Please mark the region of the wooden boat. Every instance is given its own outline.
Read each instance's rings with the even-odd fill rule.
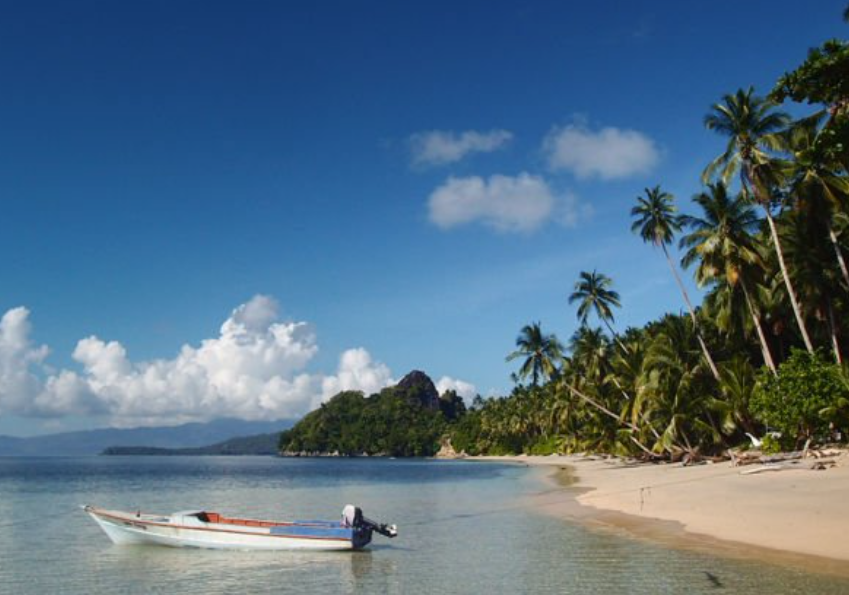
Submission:
[[[372,533],[376,532],[391,538],[398,534],[395,525],[380,524],[365,518],[359,508],[349,505],[344,508],[341,521],[325,521],[313,520],[285,522],[226,517],[218,513],[203,511],[181,511],[166,516],[146,513],[102,509],[92,506],[83,506],[84,511],[91,516],[116,545],[160,545],[174,547],[267,550],[298,549],[321,550],[345,550],[360,549],[371,543]]]

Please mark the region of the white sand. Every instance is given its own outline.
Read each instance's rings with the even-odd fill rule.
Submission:
[[[552,465],[573,470],[576,476],[578,508],[567,498],[556,499],[551,491],[539,495],[539,505],[563,516],[587,519],[597,513],[602,522],[630,530],[635,529],[634,518],[672,521],[689,533],[797,554],[849,561],[849,456],[845,452],[837,459],[837,466],[823,471],[810,470],[812,460],[807,459],[789,469],[750,475],[740,473],[753,467],[732,467],[728,462],[687,467],[676,464],[642,464],[628,467],[621,460],[566,456],[534,457],[527,456],[490,458],[499,461],[509,460],[533,465]],[[632,532],[650,537],[669,531],[658,530],[660,523],[642,523],[643,528]],[[608,511],[625,514],[607,516]]]

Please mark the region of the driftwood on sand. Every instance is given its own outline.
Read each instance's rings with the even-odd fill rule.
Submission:
[[[752,469],[741,471],[741,474],[748,475],[794,468],[806,468],[814,470],[825,470],[837,465],[837,460],[844,452],[837,449],[809,449],[809,441],[802,450],[788,452],[771,455],[765,455],[759,451],[740,451],[729,450],[728,454],[734,467],[740,466],[757,465],[761,466]],[[815,459],[811,465],[807,466],[800,465],[806,459]]]

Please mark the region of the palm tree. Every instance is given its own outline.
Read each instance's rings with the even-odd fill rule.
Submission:
[[[693,231],[681,239],[680,246],[688,249],[681,261],[685,269],[694,263],[699,262],[695,275],[697,283],[701,286],[712,283],[726,283],[732,291],[738,286],[742,291],[760,342],[764,361],[772,372],[776,374],[776,368],[761,324],[760,315],[754,304],[749,286],[752,269],[762,265],[751,233],[760,223],[741,195],[734,198],[729,197],[725,183],[708,184],[707,191],[694,196],[692,200],[702,208],[703,217],[683,216],[681,222]]]
[[[612,372],[610,364],[610,343],[608,339],[600,328],[591,328],[587,326],[582,326],[572,335],[568,346],[571,353],[571,360],[577,370],[581,373],[579,379],[586,383],[601,386]]]
[[[735,173],[739,171],[741,184],[745,194],[762,207],[765,212],[782,275],[804,343],[810,354],[814,351],[796,294],[788,272],[776,226],[771,210],[770,188],[778,184],[782,167],[776,165],[771,153],[783,148],[782,137],[777,133],[787,127],[790,120],[787,114],[774,110],[775,103],[755,95],[751,86],[747,91],[740,89],[734,95],[726,94],[721,103],[714,104],[705,119],[705,126],[730,138],[725,151],[712,161],[703,172],[703,183],[718,177],[727,185]]]
[[[532,386],[538,386],[540,379],[548,379],[554,377],[557,373],[556,363],[562,358],[563,348],[559,341],[554,334],[546,334],[542,332],[540,322],[523,326],[516,340],[517,349],[506,357],[507,362],[520,357],[526,357],[518,373],[519,378],[526,378],[530,376]]]
[[[842,274],[846,289],[849,290],[849,272],[832,221],[834,214],[849,211],[849,182],[841,170],[842,166],[831,158],[818,125],[824,113],[820,112],[797,123],[785,136],[794,159],[790,162],[789,191],[799,207],[811,216],[821,222],[826,228]]]
[[[715,379],[720,381],[720,375],[705,342],[693,307],[676,267],[667,250],[667,245],[673,241],[675,232],[681,229],[680,217],[675,214],[677,210],[673,202],[673,196],[666,192],[662,191],[659,185],[651,189],[645,188],[645,197],[637,197],[638,204],[631,211],[631,216],[638,218],[632,225],[632,231],[639,234],[643,240],[661,248],[664,254],[675,279],[681,291],[686,304],[700,344],[706,360]]]
[[[613,282],[611,278],[594,270],[592,273],[581,271],[579,281],[576,282],[574,292],[567,298],[570,304],[580,301],[577,313],[578,318],[582,326],[586,326],[590,312],[594,311],[597,317],[607,328],[611,335],[619,344],[623,350],[628,351],[619,339],[611,324],[614,319],[612,307],[621,307],[620,297],[618,293],[610,288]]]
[[[779,222],[779,232],[783,242],[787,259],[792,265],[794,284],[803,300],[810,308],[814,318],[825,322],[829,332],[829,337],[834,356],[838,364],[843,361],[840,349],[838,320],[835,314],[835,297],[839,292],[840,282],[836,267],[823,266],[830,260],[832,246],[826,240],[826,226],[830,225],[830,219],[814,212],[797,210],[786,213]]]
[[[696,329],[682,316],[666,315],[661,320],[651,323],[647,328],[647,349],[636,398],[632,411],[632,420],[643,420],[661,431],[654,446],[655,452],[666,451],[670,452],[679,449],[692,452],[694,443],[705,444],[721,442],[721,436],[711,410],[716,400],[706,396],[713,392],[709,385],[711,379],[704,367],[703,360],[696,345],[697,337]]]

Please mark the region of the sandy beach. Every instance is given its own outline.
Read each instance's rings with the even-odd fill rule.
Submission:
[[[491,457],[499,461],[509,460],[534,466],[553,466],[558,470],[550,475],[553,488],[534,496],[537,506],[559,516],[625,531],[636,536],[667,542],[673,545],[701,543],[712,549],[727,549],[730,553],[761,557],[773,557],[815,566],[822,570],[849,574],[849,539],[849,453],[838,456],[836,466],[822,471],[811,470],[810,458],[782,470],[750,474],[741,473],[754,467],[733,467],[727,462],[686,467],[679,464],[628,464],[621,460],[579,456],[535,456]],[[571,492],[572,498],[562,497]]]

